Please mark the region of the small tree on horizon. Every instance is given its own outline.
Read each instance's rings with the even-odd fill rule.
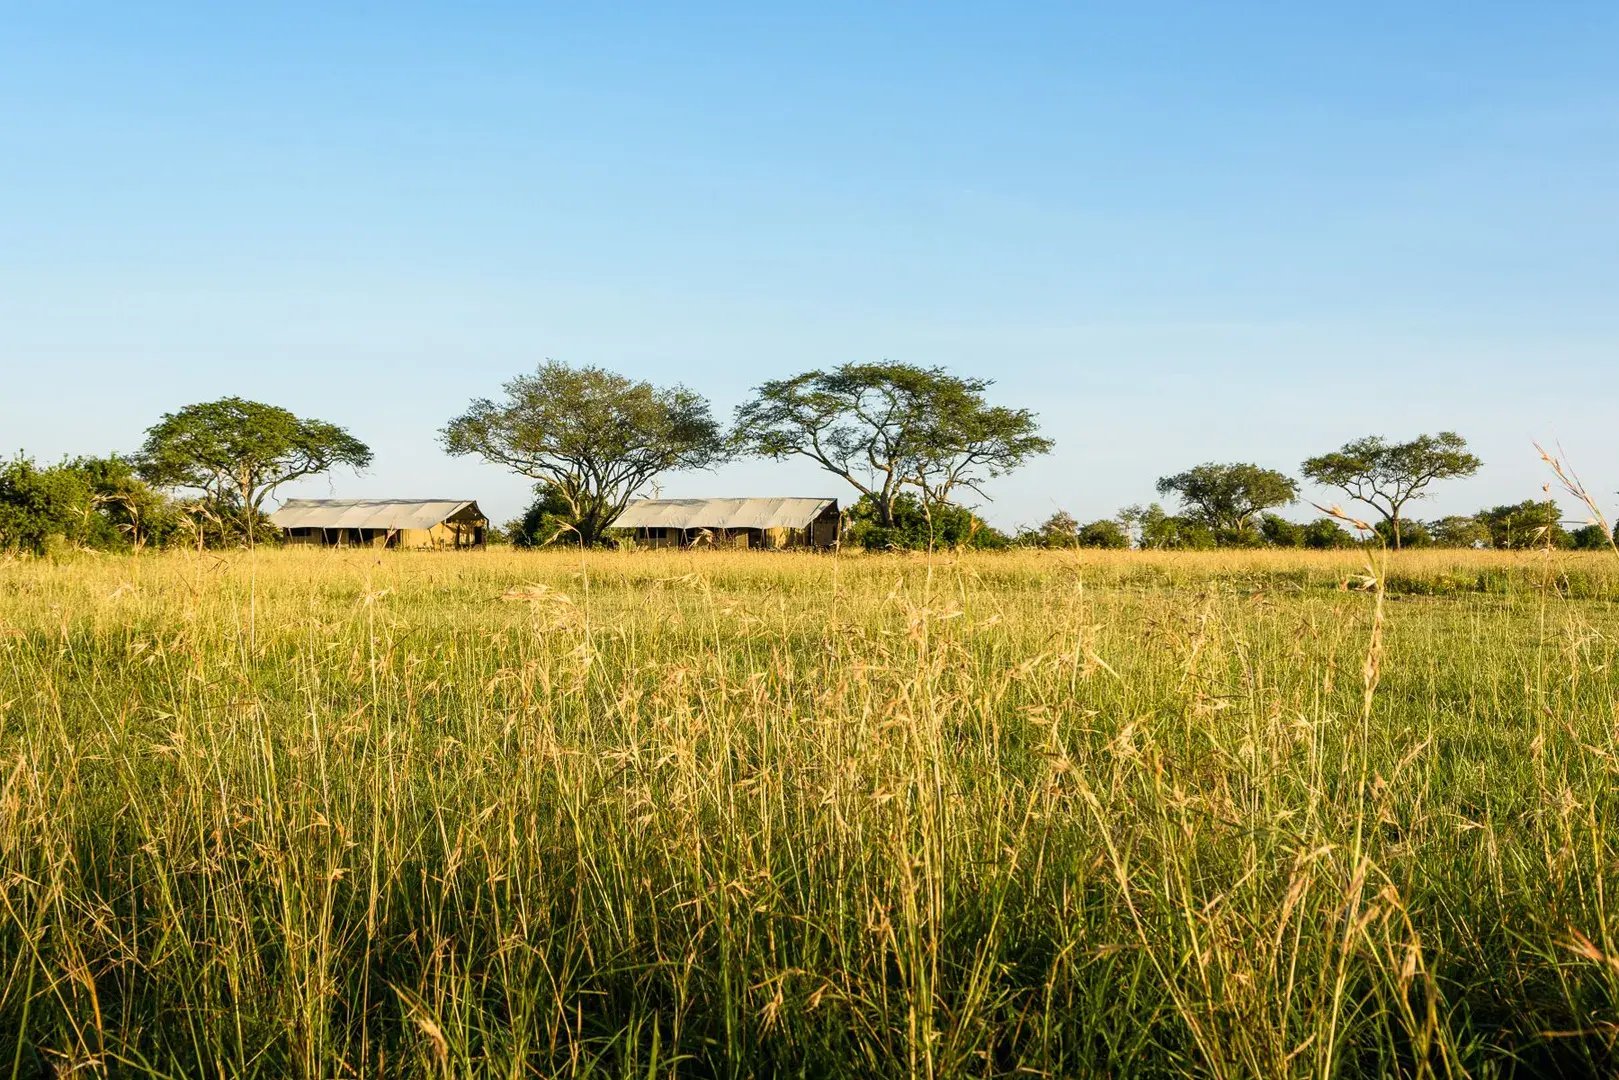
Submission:
[[[566,505],[582,546],[596,545],[630,500],[658,475],[672,470],[704,468],[724,458],[724,444],[706,398],[681,385],[659,388],[594,366],[576,367],[548,360],[530,374],[520,375],[504,384],[504,400],[476,399],[444,428],[440,438],[451,455],[476,455],[535,480]]]
[[[1206,550],[1216,546],[1216,535],[1203,521],[1184,515],[1171,515],[1157,502],[1145,506],[1133,505],[1121,509],[1117,516],[1127,536],[1133,536],[1136,546],[1143,550]]]
[[[1078,547],[1118,550],[1128,549],[1131,545],[1130,532],[1122,522],[1116,519],[1100,519],[1081,526],[1077,532],[1076,541]]]
[[[249,547],[254,543],[254,526],[265,500],[281,485],[300,478],[323,474],[342,464],[361,470],[373,460],[370,448],[336,424],[300,418],[286,409],[232,396],[209,402],[190,405],[162,417],[148,432],[136,459],[141,477],[156,486],[199,490],[221,516],[240,515]]]
[[[1572,539],[1561,523],[1561,510],[1555,499],[1537,500],[1529,499],[1516,504],[1506,504],[1480,510],[1473,518],[1488,531],[1491,547],[1504,550],[1516,550],[1546,547],[1560,548],[1572,546]]]
[[[1059,509],[1051,515],[1035,529],[1029,530],[1024,534],[1030,542],[1042,547],[1059,548],[1077,546],[1081,525],[1070,513]]]
[[[1337,451],[1306,460],[1300,468],[1306,478],[1317,484],[1338,488],[1352,499],[1374,508],[1388,523],[1395,550],[1401,548],[1403,509],[1410,500],[1426,497],[1426,487],[1435,480],[1474,476],[1483,462],[1467,450],[1466,441],[1459,434],[1447,431],[1418,437],[1403,443],[1390,443],[1380,436],[1370,436],[1348,443]]]
[[[1470,515],[1451,515],[1426,524],[1436,546],[1459,548],[1477,548],[1491,546],[1491,536],[1488,527]]]
[[[944,370],[899,363],[848,364],[760,384],[752,398],[737,409],[731,439],[737,450],[778,461],[801,455],[854,487],[871,504],[881,528],[893,528],[899,495],[908,487],[917,490],[924,513],[950,503],[957,489],[983,495],[980,485],[1051,449],[1051,441],[1039,435],[1034,415],[1030,411],[989,405],[983,396],[991,381],[954,376]]]
[[[1205,524],[1219,537],[1233,538],[1249,534],[1255,516],[1268,509],[1289,504],[1297,500],[1297,482],[1282,473],[1249,463],[1205,463],[1175,475],[1160,478],[1157,484],[1159,495],[1178,495],[1185,511]]]

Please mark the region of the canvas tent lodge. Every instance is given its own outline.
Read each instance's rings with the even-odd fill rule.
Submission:
[[[835,498],[750,498],[746,499],[648,499],[632,502],[609,528],[629,530],[638,545],[653,547],[680,547],[710,545],[721,547],[778,549],[793,548],[828,549],[838,544],[841,517]]]
[[[423,549],[465,549],[483,547],[489,522],[473,500],[380,500],[288,499],[268,519],[283,532],[286,543],[294,545]]]

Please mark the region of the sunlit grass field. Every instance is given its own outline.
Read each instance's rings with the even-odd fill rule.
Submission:
[[[0,1075],[267,1076],[1480,1076],[1612,1074],[1619,1023],[1619,557],[1555,553],[1253,554],[1033,553],[919,557],[735,553],[381,553],[268,551],[0,562]]]

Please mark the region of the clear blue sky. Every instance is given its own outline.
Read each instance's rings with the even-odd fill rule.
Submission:
[[[845,361],[891,358],[996,378],[995,398],[1039,411],[1057,453],[992,487],[987,516],[1003,525],[1037,521],[1059,506],[1087,519],[1151,497],[1155,477],[1203,460],[1249,460],[1294,471],[1301,458],[1365,433],[1459,429],[1488,462],[1478,479],[1444,487],[1424,516],[1538,495],[1544,476],[1529,441],[1558,439],[1594,486],[1619,487],[1619,3],[1582,4],[812,5],[795,14],[753,6],[0,4],[0,444],[44,457],[132,448],[159,414],[189,402],[240,393],[343,424],[378,451],[372,471],[303,485],[296,494],[475,496],[499,519],[523,503],[526,483],[489,465],[442,456],[434,432],[469,400],[547,356],[699,388],[725,416],[758,380]],[[808,466],[752,463],[667,479],[667,494],[851,494]]]

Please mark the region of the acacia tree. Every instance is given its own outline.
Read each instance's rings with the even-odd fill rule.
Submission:
[[[504,384],[504,400],[476,399],[441,431],[443,446],[453,455],[475,454],[535,480],[566,505],[582,545],[598,544],[606,528],[646,484],[666,470],[706,468],[724,457],[724,442],[705,398],[682,386],[661,388],[592,366],[574,367],[549,360],[531,374],[521,375]]]
[[[1340,489],[1351,498],[1374,508],[1388,523],[1396,550],[1401,547],[1402,510],[1410,500],[1425,497],[1427,486],[1435,480],[1469,477],[1476,473],[1483,462],[1467,450],[1466,440],[1452,431],[1430,435],[1425,434],[1405,443],[1390,443],[1380,436],[1370,436],[1350,442],[1336,451],[1306,460],[1300,469],[1311,482]]]
[[[249,545],[254,541],[254,526],[265,499],[281,485],[303,477],[326,473],[340,464],[363,470],[373,460],[370,448],[334,423],[300,418],[284,408],[233,397],[188,406],[164,416],[150,429],[137,458],[140,475],[155,486],[197,489],[222,513],[240,513]]]
[[[1174,475],[1160,478],[1156,490],[1162,495],[1177,495],[1185,509],[1217,533],[1237,534],[1247,532],[1255,515],[1267,509],[1292,503],[1297,497],[1297,482],[1284,474],[1249,463],[1220,464],[1206,463]]]
[[[882,527],[893,527],[896,502],[905,487],[917,489],[925,509],[946,502],[957,489],[983,494],[980,485],[1051,449],[1052,442],[1038,434],[1035,416],[1028,410],[989,405],[984,399],[990,380],[956,377],[941,369],[894,363],[851,364],[764,383],[736,413],[731,444],[742,451],[778,460],[794,456],[808,457],[870,499]]]

